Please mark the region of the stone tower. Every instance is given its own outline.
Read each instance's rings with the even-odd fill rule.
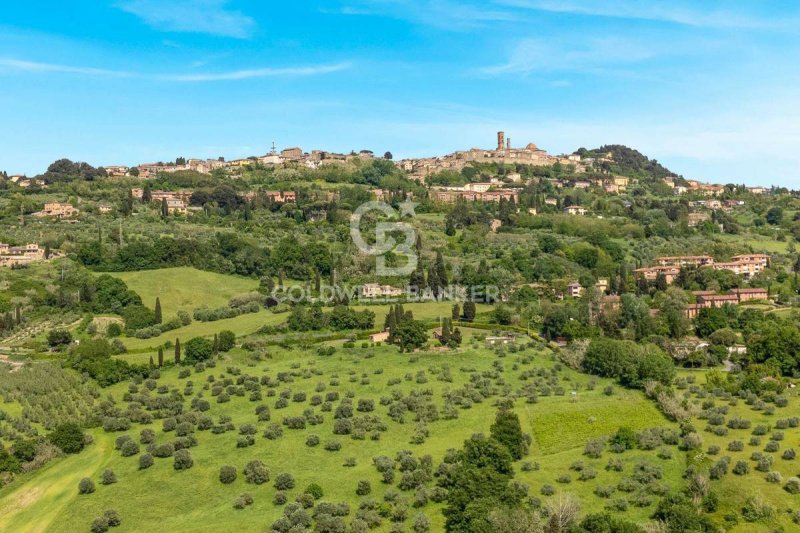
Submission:
[[[500,130],[497,134],[497,151],[501,151],[504,150],[505,146],[505,139],[504,132]]]

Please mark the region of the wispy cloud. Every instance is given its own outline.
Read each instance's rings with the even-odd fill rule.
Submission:
[[[59,73],[76,74],[90,76],[113,77],[131,77],[138,76],[134,73],[120,70],[113,70],[89,67],[85,67],[29,61],[16,59],[4,59],[0,58],[0,68],[4,68],[11,70],[35,73]]]
[[[339,63],[337,64],[297,67],[248,69],[216,73],[204,73],[180,75],[173,75],[155,76],[153,78],[168,81],[191,82],[241,80],[257,78],[278,77],[303,77],[327,74],[344,70],[350,67],[350,63]]]
[[[123,0],[118,3],[117,7],[140,18],[149,26],[158,31],[173,32],[200,33],[243,39],[249,38],[255,30],[256,24],[254,19],[238,11],[227,9],[228,0]]]
[[[382,16],[409,21],[414,23],[452,31],[462,31],[476,29],[493,22],[508,22],[520,20],[520,14],[508,9],[496,7],[490,7],[485,3],[472,3],[468,1],[435,0],[354,0],[350,3],[342,6],[335,10],[325,9],[328,14],[332,12],[343,15],[368,16]]]
[[[478,74],[491,76],[498,75],[561,72],[584,72],[622,65],[628,65],[653,58],[658,54],[655,50],[642,43],[619,37],[592,37],[582,40],[576,39],[563,42],[534,38],[523,39],[517,42],[506,61],[502,63],[485,67],[478,70]]]
[[[182,74],[159,74],[128,71],[37,62],[8,58],[0,58],[0,71],[5,70],[34,73],[59,73],[98,77],[122,77],[146,79],[155,81],[192,82],[233,81],[261,78],[282,77],[305,77],[328,74],[344,70],[350,68],[351,63],[344,63],[290,67],[245,69],[231,71]]]
[[[612,2],[605,0],[495,0],[496,4],[508,7],[522,8],[555,13],[564,13],[594,16],[659,21],[698,27],[735,28],[757,28],[772,29],[798,27],[798,18],[781,16],[765,17],[753,12],[746,11],[747,3],[723,2],[715,0],[710,3],[688,2],[684,0],[653,0],[645,2],[637,0],[620,0]]]

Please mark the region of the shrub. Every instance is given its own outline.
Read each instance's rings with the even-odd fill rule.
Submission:
[[[95,492],[95,485],[93,481],[89,478],[82,478],[79,483],[78,487],[79,491],[79,494],[90,494]]]
[[[116,527],[122,524],[121,518],[118,512],[112,509],[109,509],[104,512],[103,516],[106,520],[110,528],[111,527]]]
[[[800,493],[800,478],[796,477],[791,477],[786,481],[788,482],[784,485],[784,489],[791,494],[796,494]]]
[[[267,427],[264,433],[264,437],[270,440],[275,440],[279,438],[283,435],[283,429],[280,425],[275,423],[270,423]]]
[[[154,460],[151,454],[147,453],[140,456],[139,459],[139,469],[142,470],[146,469],[150,467],[154,464]]]
[[[584,450],[584,454],[591,458],[597,458],[601,457],[605,447],[605,439],[601,438],[595,438],[588,441],[586,445]]]
[[[105,517],[97,517],[91,522],[90,529],[91,533],[103,533],[107,532],[110,527],[108,521]]]
[[[356,490],[356,494],[360,496],[364,496],[371,493],[371,486],[369,481],[365,480],[359,480]]]
[[[305,442],[307,446],[312,447],[318,446],[320,442],[320,438],[316,435],[312,434],[308,435]]]
[[[286,493],[282,491],[277,491],[279,492],[276,492],[273,498],[273,503],[276,505],[284,505],[287,501],[288,499]]]
[[[739,452],[744,450],[744,444],[742,441],[734,440],[736,441],[732,441],[728,444],[727,449],[729,451],[735,452]]]
[[[274,483],[275,489],[283,491],[292,489],[295,485],[295,481],[292,475],[288,473],[280,473],[276,478]]]
[[[127,440],[122,446],[120,451],[123,457],[129,457],[135,455],[139,453],[140,449],[138,444],[132,440]]]
[[[193,460],[190,453],[187,449],[180,449],[175,452],[174,457],[174,461],[173,465],[174,469],[179,471],[188,469],[193,466]]]
[[[542,495],[549,496],[555,494],[555,488],[552,486],[546,484],[541,487],[540,492]]]
[[[224,484],[229,484],[235,481],[237,477],[237,472],[235,466],[225,465],[220,468],[219,477],[219,481]]]
[[[782,481],[782,476],[780,472],[774,471],[770,471],[766,476],[766,478],[767,482],[772,483],[781,483]]]
[[[109,485],[117,482],[117,478],[113,470],[109,469],[105,469],[101,476],[101,484],[105,485]]]
[[[789,448],[784,451],[782,455],[782,459],[787,460],[794,460],[796,456],[796,453],[794,449],[790,448]]]
[[[258,485],[268,482],[270,478],[270,474],[269,471],[264,463],[258,460],[254,460],[249,462],[248,462],[243,470],[246,482]]]
[[[52,433],[48,437],[51,443],[55,445],[65,453],[71,454],[80,452],[85,447],[85,439],[83,431],[78,424],[68,422],[57,425]]]
[[[340,441],[332,440],[327,442],[324,446],[324,449],[328,451],[338,451],[341,449],[341,445]]]
[[[304,491],[304,493],[309,494],[315,499],[313,500],[318,500],[322,498],[324,494],[322,488],[319,484],[315,483],[310,483],[312,484],[308,485]]]
[[[420,513],[415,516],[412,526],[414,533],[428,533],[430,530],[430,521],[425,515]]]
[[[732,471],[736,475],[746,475],[749,471],[749,464],[742,460],[736,462]]]
[[[211,341],[202,337],[195,337],[188,340],[184,346],[184,357],[183,361],[187,364],[193,364],[209,360],[213,355],[213,346]]]
[[[155,457],[164,458],[172,456],[175,451],[173,443],[164,443],[155,447],[154,446],[152,453]]]

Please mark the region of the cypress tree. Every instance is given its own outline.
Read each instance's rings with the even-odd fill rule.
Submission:
[[[451,336],[451,340],[456,346],[460,346],[462,341],[462,335],[458,327],[457,327],[455,328],[454,328]]]
[[[446,318],[443,321],[442,330],[440,338],[440,342],[444,345],[447,345],[450,340],[451,336],[450,323],[450,319]]]
[[[471,322],[475,319],[476,309],[475,303],[470,300],[464,302],[463,307],[463,317],[464,321]]]
[[[166,198],[162,198],[161,207],[161,214],[162,218],[167,218],[169,214],[168,206]]]
[[[388,330],[390,325],[391,320],[394,318],[394,305],[390,305],[389,310],[385,318],[384,323],[384,330]]]
[[[162,311],[159,297],[157,297],[155,303],[154,315],[154,319],[156,324],[161,324],[162,322]]]
[[[448,278],[445,263],[441,251],[437,251],[435,266],[437,276],[440,286],[444,287],[448,287]]]
[[[154,362],[152,355],[149,358],[149,366],[152,370],[155,367]]]
[[[500,443],[507,448],[514,460],[519,460],[528,453],[528,444],[527,439],[522,430],[519,418],[516,414],[507,407],[503,405],[497,413],[495,421],[492,425],[490,431],[490,437]]]
[[[218,353],[219,349],[219,345],[218,336],[215,332],[214,336],[212,346],[213,353]]]
[[[163,348],[161,347],[159,347],[158,352],[158,366],[159,368],[163,367],[163,357],[164,359]]]
[[[181,349],[180,340],[176,339],[174,355],[175,362],[176,364],[180,364],[181,358]]]
[[[455,303],[452,308],[452,311],[451,316],[452,320],[459,320],[461,311],[458,303]]]
[[[428,269],[427,285],[435,297],[438,297],[440,284],[435,266],[431,264]]]
[[[22,318],[21,312],[21,308],[22,307],[18,306],[15,309],[15,321],[17,325],[21,324]]]

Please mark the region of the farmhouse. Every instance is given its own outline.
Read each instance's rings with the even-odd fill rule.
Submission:
[[[45,203],[43,210],[33,213],[33,216],[40,217],[51,217],[59,219],[69,218],[75,216],[79,213],[79,210],[68,203],[52,202],[50,203]]]
[[[21,265],[25,265],[34,262],[46,260],[45,254],[45,250],[34,243],[30,243],[23,246],[11,246],[4,243],[0,243],[0,267],[11,267]]]
[[[565,207],[564,212],[570,215],[586,215],[587,211],[584,207],[579,206],[575,205]]]
[[[369,283],[361,286],[360,295],[361,298],[397,297],[401,296],[403,293],[402,289],[388,285],[382,285],[375,283]]]

